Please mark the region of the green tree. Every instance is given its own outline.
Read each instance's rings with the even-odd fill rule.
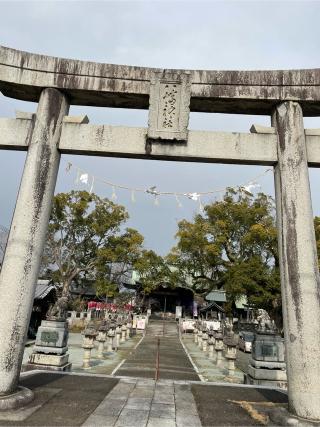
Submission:
[[[170,270],[163,257],[157,255],[154,251],[150,250],[143,250],[140,257],[136,261],[134,266],[139,276],[139,281],[141,285],[141,290],[144,295],[148,294],[158,287],[162,283],[167,283],[170,279]]]
[[[205,206],[203,215],[196,215],[193,222],[184,220],[179,223],[177,235],[178,243],[168,256],[168,261],[177,267],[179,281],[191,283],[197,293],[204,294],[211,290],[223,287],[227,292],[230,302],[235,301],[242,295],[246,295],[248,302],[259,307],[277,311],[280,305],[279,263],[277,249],[277,235],[274,220],[274,206],[271,198],[261,193],[255,197],[250,193],[239,190],[228,189],[222,200]]]
[[[53,280],[61,285],[63,296],[69,297],[70,286],[73,281],[82,282],[88,281],[95,283],[98,294],[102,294],[112,296],[117,293],[122,275],[131,268],[136,259],[141,254],[143,238],[136,230],[129,228],[122,231],[122,226],[129,217],[123,206],[118,205],[107,199],[102,199],[96,195],[83,191],[72,191],[68,193],[60,193],[54,197],[46,245],[43,260],[48,275],[52,276]]]

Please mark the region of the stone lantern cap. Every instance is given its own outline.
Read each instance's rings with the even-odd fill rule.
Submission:
[[[214,337],[214,331],[212,327],[212,325],[209,330],[207,332],[210,338],[213,337]]]
[[[87,327],[86,329],[82,331],[82,335],[86,336],[87,337],[95,337],[99,334],[98,333],[95,329],[91,327]]]
[[[223,341],[225,345],[227,345],[229,347],[236,347],[238,343],[238,340],[234,334],[230,335],[227,335],[224,339]]]
[[[222,331],[217,331],[215,335],[215,339],[218,340],[223,340],[223,336],[221,332]]]
[[[109,327],[110,327],[108,322],[103,321],[98,330],[99,331],[103,332],[108,331]]]

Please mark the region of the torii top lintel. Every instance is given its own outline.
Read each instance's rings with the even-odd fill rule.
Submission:
[[[78,105],[149,109],[150,82],[154,73],[166,74],[188,74],[191,85],[190,100],[190,111],[207,112],[250,114],[270,114],[275,105],[282,101],[289,100],[299,102],[305,116],[320,116],[320,69],[264,71],[216,71],[194,70],[173,70],[121,65],[116,65],[59,58],[29,53],[0,46],[0,90],[6,96],[18,99],[37,102],[42,89],[48,87],[55,87],[68,95],[71,104]]]

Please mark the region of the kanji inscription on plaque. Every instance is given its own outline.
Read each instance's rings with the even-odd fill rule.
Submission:
[[[150,86],[149,117],[148,138],[153,139],[167,140],[186,141],[188,134],[189,111],[191,86],[189,73],[175,73],[155,72],[151,79]]]

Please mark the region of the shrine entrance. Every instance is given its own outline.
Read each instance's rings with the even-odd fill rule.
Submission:
[[[60,158],[62,153],[131,158],[199,162],[268,165],[274,167],[283,313],[286,349],[289,405],[291,412],[307,419],[320,420],[320,371],[316,355],[320,353],[320,283],[315,240],[308,167],[320,167],[320,129],[304,129],[303,116],[320,116],[320,70],[260,71],[211,71],[165,70],[104,64],[42,56],[0,47],[0,89],[3,95],[21,100],[39,102],[36,114],[19,113],[16,119],[0,119],[0,148],[28,151],[0,277],[0,394],[6,398],[17,390],[25,339],[49,218]],[[256,114],[270,115],[272,127],[252,126],[250,133],[205,132],[188,130],[189,111],[213,113]],[[69,105],[80,105],[121,108],[149,109],[149,128],[137,128],[90,125],[87,117],[69,117]],[[14,308],[6,303],[16,301]]]

